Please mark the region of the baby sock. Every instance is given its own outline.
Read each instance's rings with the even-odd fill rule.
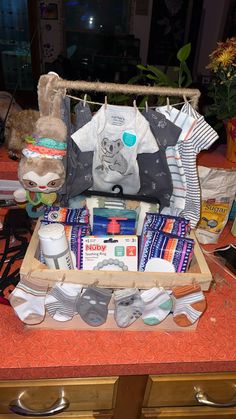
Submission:
[[[51,290],[47,293],[45,301],[45,305],[48,312],[50,316],[54,319],[58,321],[66,321],[71,320],[76,313],[76,309],[75,305],[77,296],[81,293],[82,287],[81,285],[77,284],[59,282],[55,284]]]
[[[144,323],[148,325],[156,325],[162,322],[167,316],[170,312],[172,308],[172,300],[168,293],[161,287],[155,287],[145,291],[140,295],[144,303],[144,310],[142,316]]]
[[[112,290],[102,288],[92,287],[88,287],[82,294],[78,299],[77,297],[76,305],[77,311],[85,322],[91,326],[99,326],[106,322],[107,317],[108,313],[108,305],[110,301],[112,293]]]
[[[130,325],[142,315],[143,307],[143,302],[137,288],[118,290],[114,292],[115,312],[114,314],[117,325],[124,328]]]
[[[177,287],[173,289],[174,303],[173,319],[178,326],[186,327],[191,325],[196,322],[206,309],[206,301],[203,293],[199,285],[189,285],[187,286]]]
[[[44,319],[45,315],[45,308],[44,304],[45,302],[45,298],[48,286],[38,285],[26,279],[21,279],[14,290],[12,292],[9,297],[9,301],[20,320],[27,324],[33,325],[41,323]]]

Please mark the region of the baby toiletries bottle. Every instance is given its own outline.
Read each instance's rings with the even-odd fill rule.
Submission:
[[[41,226],[38,232],[39,236],[41,249],[45,260],[46,265],[50,268],[55,269],[73,269],[73,265],[68,243],[65,233],[65,230],[63,225],[59,223],[53,223]]]

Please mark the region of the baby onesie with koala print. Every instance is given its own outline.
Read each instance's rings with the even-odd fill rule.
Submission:
[[[136,108],[128,106],[103,105],[88,123],[74,133],[72,138],[81,150],[81,152],[94,151],[93,164],[93,184],[92,189],[100,191],[111,192],[114,185],[119,185],[123,187],[123,192],[127,194],[136,194],[140,188],[139,170],[137,160],[137,154],[146,153],[156,153],[159,149],[148,122]]]

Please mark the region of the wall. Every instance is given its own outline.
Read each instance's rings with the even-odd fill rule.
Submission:
[[[136,0],[134,3],[134,9],[132,21],[132,26],[131,30],[132,34],[134,34],[136,38],[140,39],[140,53],[141,63],[145,65],[147,64],[147,60],[149,40],[151,21],[152,15],[152,8],[153,0],[148,0],[142,1]]]
[[[199,36],[195,61],[194,67],[195,71],[195,76],[200,75],[207,76],[209,73],[207,69],[205,68],[209,60],[208,56],[216,46],[217,41],[221,40],[223,35],[225,23],[229,7],[230,0],[204,0],[203,6],[203,10],[201,22],[199,30]]]

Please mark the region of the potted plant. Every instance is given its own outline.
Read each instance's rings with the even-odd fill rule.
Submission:
[[[176,57],[178,64],[174,68],[172,78],[167,74],[168,70],[168,65],[164,71],[153,65],[147,65],[137,64],[137,69],[141,71],[129,80],[128,80],[127,84],[150,84],[155,86],[182,87],[189,87],[192,82],[192,78],[190,70],[187,64],[187,60],[191,52],[191,44],[187,43],[177,51]],[[108,99],[109,103],[123,104],[127,104],[130,99],[127,95],[119,94],[109,94]],[[163,105],[166,100],[166,98],[160,96],[157,98],[155,98],[155,103],[159,106]],[[141,107],[145,106],[145,102],[149,99],[146,96],[141,98],[138,102],[138,106]]]
[[[227,137],[227,159],[236,163],[236,37],[232,37],[224,42],[218,42],[216,48],[209,56],[209,63],[207,67],[212,73],[213,77],[212,82],[209,88],[209,95],[212,99],[212,103],[209,107],[209,115],[213,115],[221,122],[225,125]]]

